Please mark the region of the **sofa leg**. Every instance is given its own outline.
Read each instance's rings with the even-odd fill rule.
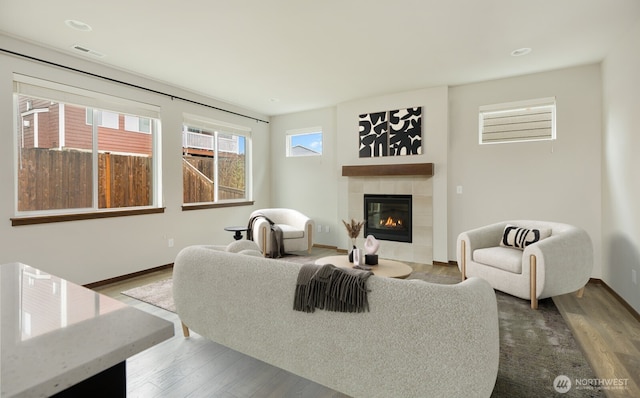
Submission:
[[[311,254],[312,250],[312,243],[313,239],[312,238],[312,227],[310,224],[307,229],[308,243],[308,253]]]
[[[185,324],[181,322],[183,333],[184,337],[190,337],[190,333],[189,329]]]
[[[463,239],[461,242],[461,278],[463,282],[466,278],[466,243]]]
[[[535,255],[530,255],[530,287],[531,309],[538,309],[538,304],[536,292],[537,288],[536,284],[537,266],[537,260]]]
[[[586,287],[586,285],[585,285],[576,292],[576,296],[579,298],[582,298]]]

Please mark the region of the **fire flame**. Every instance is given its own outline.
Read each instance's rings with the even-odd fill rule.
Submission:
[[[381,220],[380,223],[381,226],[390,227],[402,227],[403,223],[401,219],[395,220],[391,217],[389,217],[385,220]]]

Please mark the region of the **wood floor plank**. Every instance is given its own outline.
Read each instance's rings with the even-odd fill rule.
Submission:
[[[241,380],[238,380],[232,385],[225,390],[240,397],[248,397],[254,395],[268,385],[270,381],[280,372],[280,369],[272,366],[269,366],[261,361],[260,365],[253,369],[249,375]]]
[[[621,360],[620,352],[628,349],[634,351],[637,347],[632,348],[630,337],[640,326],[633,316],[605,289],[600,284],[590,284],[586,287],[584,296],[580,298],[571,295],[555,296],[554,301],[566,321],[590,365],[599,379],[610,380],[623,380],[628,384],[622,389],[605,389],[605,394],[609,397],[629,397],[640,396],[640,386],[636,380],[638,374],[636,370],[628,368],[627,364]],[[623,322],[625,327],[620,327]]]
[[[185,372],[178,368],[171,373],[166,374],[169,380],[159,380],[159,386],[163,389],[163,393],[172,397],[184,397],[189,396],[198,391],[205,389],[215,392],[222,389],[229,379],[235,370],[249,360],[234,350],[228,350],[203,364],[203,365]],[[214,395],[199,395],[202,396],[216,396]]]

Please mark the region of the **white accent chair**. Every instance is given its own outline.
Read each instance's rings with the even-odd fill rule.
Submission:
[[[274,222],[283,232],[283,247],[286,252],[303,251],[311,252],[313,241],[313,230],[315,225],[314,221],[307,216],[296,210],[283,208],[270,208],[268,209],[260,209],[251,213],[250,220],[257,216],[262,215]],[[251,226],[253,239],[258,245],[263,255],[267,256],[271,251],[271,227],[269,222],[263,217],[257,217]]]
[[[587,232],[580,228],[563,223],[526,220],[515,220],[501,222],[460,233],[457,240],[457,254],[458,266],[461,271],[463,280],[469,277],[479,277],[488,281],[495,289],[523,299],[531,300],[531,308],[537,309],[539,299],[545,298],[577,291],[580,298],[591,275],[593,264],[593,248],[591,240]],[[506,225],[512,225],[532,229],[551,229],[551,235],[527,246],[522,250],[500,246]]]

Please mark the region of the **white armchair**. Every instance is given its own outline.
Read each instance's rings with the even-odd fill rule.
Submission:
[[[560,223],[525,220],[514,220],[501,222],[461,233],[457,240],[457,260],[463,279],[474,276],[487,280],[495,289],[521,298],[531,300],[531,308],[536,309],[538,300],[545,298],[577,291],[580,298],[591,275],[593,264],[593,249],[590,237],[584,230],[574,226]],[[529,229],[550,232],[550,236],[528,245],[523,241],[523,249],[512,248],[510,241],[501,246],[507,224]],[[532,233],[528,238],[534,237]]]
[[[251,213],[250,218],[250,226],[253,239],[258,245],[265,256],[272,252],[271,225],[267,219],[271,220],[282,232],[283,237],[282,244],[284,251],[306,251],[311,252],[313,241],[313,237],[314,221],[297,210],[281,208],[271,208],[269,209],[260,209]]]

